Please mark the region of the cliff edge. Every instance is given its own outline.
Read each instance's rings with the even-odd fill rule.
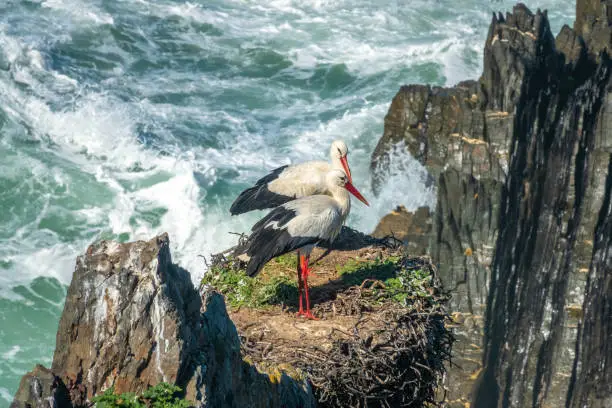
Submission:
[[[612,186],[612,64],[609,56],[612,45],[612,0],[577,0],[575,28],[564,26],[555,38],[551,32],[546,12],[532,12],[523,4],[516,5],[510,13],[493,15],[485,45],[483,75],[476,81],[465,81],[451,88],[417,85],[403,86],[393,100],[385,121],[384,133],[372,157],[373,185],[377,188],[389,166],[393,150],[402,146],[425,166],[437,183],[437,201],[429,237],[429,252],[438,266],[444,286],[452,292],[451,305],[458,340],[454,347],[454,366],[449,371],[449,404],[460,406],[468,402],[477,407],[612,406],[612,367],[610,345],[605,339],[611,338],[612,272],[610,197]]]

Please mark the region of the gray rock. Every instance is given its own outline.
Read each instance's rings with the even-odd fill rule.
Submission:
[[[584,315],[578,335],[577,348],[577,354],[573,369],[573,380],[568,395],[568,407],[583,407],[602,408],[612,406],[612,370],[609,359],[612,354],[612,325],[609,320],[612,315],[612,175],[612,160],[610,160],[606,184],[604,201],[599,214],[593,253],[593,258],[590,268],[586,287],[584,307]]]
[[[71,403],[68,391],[60,378],[44,367],[37,364],[33,371],[23,376],[18,390],[13,402],[10,407],[13,408],[57,408],[70,407]]]
[[[577,66],[585,61],[587,57],[586,52],[587,49],[581,36],[568,26],[564,25],[555,40],[555,45],[558,51],[560,51],[565,57],[567,63],[573,65],[572,69],[576,70]]]
[[[609,23],[612,21],[612,1],[608,0],[577,0],[576,13],[576,19],[574,25],[574,29],[584,40],[588,47],[588,52],[591,58],[599,61],[600,51],[607,50],[610,55],[612,39],[612,24]]]

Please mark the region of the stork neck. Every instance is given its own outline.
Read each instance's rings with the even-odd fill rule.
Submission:
[[[342,216],[346,218],[350,210],[350,206],[351,206],[349,193],[344,187],[336,186],[331,192],[333,197],[337,203],[340,209]]]
[[[341,162],[339,157],[333,152],[331,152],[330,156],[332,165],[332,169],[336,169],[345,172],[344,168]]]

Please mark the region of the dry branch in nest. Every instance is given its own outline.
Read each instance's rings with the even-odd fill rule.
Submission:
[[[326,407],[422,407],[424,403],[436,404],[434,393],[444,373],[444,362],[449,361],[453,337],[444,325],[448,315],[442,306],[448,298],[441,291],[438,279],[432,279],[428,295],[409,297],[402,303],[393,298],[394,294],[382,281],[365,280],[361,286],[352,286],[337,294],[335,299],[318,304],[315,308],[319,316],[323,315],[331,328],[325,338],[307,339],[292,341],[259,337],[243,332],[243,353],[256,363],[263,366],[288,364],[307,373],[320,405]],[[427,268],[435,278],[435,269],[426,258],[406,259],[401,262],[404,270]]]

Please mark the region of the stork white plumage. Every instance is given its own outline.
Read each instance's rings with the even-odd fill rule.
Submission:
[[[348,180],[352,183],[351,173],[347,158],[348,152],[348,147],[342,140],[335,140],[330,147],[330,155],[331,163],[320,161],[313,161],[292,165],[283,166],[274,170],[256,182],[254,186],[243,191],[232,204],[230,208],[230,214],[237,215],[251,211],[276,207],[297,198],[320,194],[329,194],[326,182],[326,174],[333,169],[341,170],[348,176]]]
[[[247,271],[248,276],[255,276],[270,259],[297,250],[298,264],[299,316],[304,316],[311,319],[315,319],[310,310],[310,303],[307,280],[310,272],[309,263],[310,253],[317,244],[322,241],[332,242],[338,235],[350,211],[350,201],[349,192],[368,206],[367,201],[352,184],[346,174],[340,170],[331,170],[325,176],[326,187],[331,195],[315,195],[299,198],[281,205],[273,210],[252,227],[252,232],[242,249],[245,253],[248,260]],[[306,301],[306,308],[304,311],[302,293]]]

